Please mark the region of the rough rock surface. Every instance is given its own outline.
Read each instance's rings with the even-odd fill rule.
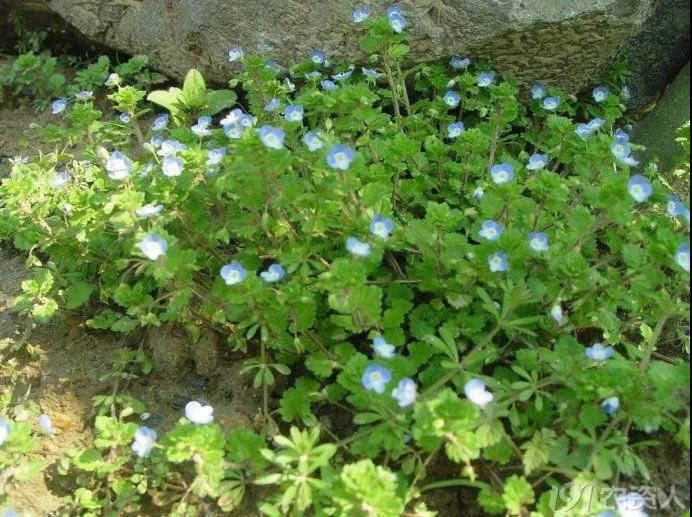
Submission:
[[[233,71],[226,54],[230,47],[240,45],[249,50],[263,43],[274,47],[273,57],[281,64],[289,63],[315,49],[322,49],[331,57],[358,57],[358,29],[351,20],[351,12],[362,3],[370,3],[375,13],[381,13],[392,0],[236,0],[55,0],[45,0],[52,9],[88,37],[128,53],[148,55],[155,67],[179,79],[190,67],[197,67],[213,80],[226,81]],[[590,83],[594,76],[610,65],[622,41],[636,31],[650,15],[657,0],[402,0],[397,3],[411,23],[412,59],[428,61],[447,58],[454,53],[491,58],[499,71],[512,73],[525,82],[542,81],[574,91]],[[34,0],[4,0],[19,5]]]

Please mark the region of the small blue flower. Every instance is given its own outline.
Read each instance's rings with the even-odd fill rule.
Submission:
[[[615,496],[615,502],[618,512],[618,517],[649,517],[649,514],[645,511],[652,506],[651,499],[645,498],[643,494],[638,492],[621,493]]]
[[[482,408],[491,402],[494,398],[493,394],[486,389],[486,385],[481,379],[470,379],[464,386],[464,392],[468,400],[472,403]]]
[[[611,145],[611,152],[618,162],[624,165],[632,167],[638,165],[638,161],[635,160],[631,154],[631,149],[627,143],[623,143],[616,141]]]
[[[323,133],[319,130],[314,130],[306,133],[303,137],[303,142],[306,146],[310,152],[314,152],[324,147],[324,142],[321,137]]]
[[[561,103],[561,99],[558,97],[548,97],[543,100],[543,108],[546,110],[551,111],[555,110],[559,107]]]
[[[348,69],[342,72],[339,72],[332,75],[332,78],[337,81],[344,81],[350,78],[352,75],[355,69],[355,65],[350,65]],[[365,70],[363,73],[365,74]]]
[[[402,12],[398,7],[394,6],[389,6],[386,11],[386,13],[387,17],[396,16],[403,16]]]
[[[5,420],[1,418],[0,419],[0,446],[2,446],[9,436],[10,432],[10,428],[9,423]]]
[[[229,62],[234,62],[244,57],[244,52],[242,48],[238,46],[233,48],[228,51],[228,58]]]
[[[225,148],[214,148],[208,150],[206,164],[208,166],[213,167],[219,164],[227,152]]]
[[[448,107],[454,108],[459,105],[461,100],[461,96],[456,91],[449,90],[444,94],[443,100]]]
[[[267,59],[265,62],[265,67],[266,69],[271,71],[276,72],[280,71],[280,67],[277,62],[271,59]]]
[[[592,93],[593,99],[598,103],[604,102],[607,98],[609,94],[609,92],[607,88],[603,86],[602,86],[595,88]]]
[[[508,270],[509,266],[507,255],[503,252],[498,252],[493,254],[488,257],[488,265],[491,272],[503,272]]]
[[[119,151],[115,150],[109,157],[106,163],[106,168],[109,178],[116,180],[123,180],[129,176],[132,168],[132,164],[130,160]]]
[[[84,101],[89,100],[93,98],[93,92],[91,91],[85,90],[79,92],[75,94],[75,98],[80,101]]]
[[[530,232],[529,235],[529,245],[532,250],[536,252],[546,252],[549,248],[548,237],[545,233],[539,232]]]
[[[388,21],[390,26],[394,32],[399,33],[403,32],[404,29],[407,24],[407,22],[405,18],[399,14],[390,14],[388,17]]]
[[[126,113],[120,113],[119,118],[119,119],[122,123],[127,124],[131,121],[131,117]]]
[[[229,139],[233,140],[237,140],[241,138],[244,130],[244,128],[238,124],[232,124],[230,125],[224,125],[223,128],[224,133]]]
[[[139,217],[149,218],[159,214],[163,211],[164,207],[160,205],[147,204],[135,210],[135,214]]]
[[[236,108],[231,110],[227,115],[220,120],[220,125],[224,127],[234,125],[240,125],[242,120],[244,120],[247,116],[242,109]]]
[[[631,91],[629,87],[630,86],[624,85],[621,90],[620,94],[623,100],[628,102],[631,98]]]
[[[326,59],[324,52],[317,50],[313,50],[310,54],[309,58],[314,64],[321,65],[325,63]]]
[[[327,156],[327,164],[332,168],[344,171],[348,170],[349,167],[355,156],[355,151],[351,148],[345,145],[339,144],[335,144],[330,147]]]
[[[151,131],[161,131],[166,129],[169,121],[169,114],[163,114],[158,116],[157,116],[152,124]]]
[[[585,139],[593,135],[593,130],[587,125],[589,124],[579,123],[575,129],[575,133],[580,137],[583,139]]]
[[[534,84],[531,90],[531,96],[533,100],[539,100],[543,99],[546,95],[547,93],[547,89],[545,85],[541,84]]]
[[[417,386],[414,380],[410,378],[402,378],[395,389],[391,393],[393,398],[397,400],[399,407],[404,408],[410,406],[415,403],[417,396]]]
[[[690,271],[690,247],[689,243],[682,243],[677,247],[675,254],[675,263],[679,266],[684,270],[689,273]]]
[[[394,227],[394,223],[392,220],[381,215],[374,215],[369,225],[369,229],[372,234],[383,239],[388,239]]]
[[[495,241],[499,239],[502,233],[504,228],[502,224],[496,222],[491,220],[487,220],[482,223],[481,229],[479,232],[479,236],[490,241]]]
[[[458,70],[465,69],[471,64],[471,60],[468,58],[463,58],[457,55],[453,55],[450,61],[450,64],[453,69]]]
[[[105,86],[111,88],[118,85],[119,84],[121,79],[119,75],[116,73],[110,73],[108,77],[104,83]]]
[[[678,197],[674,195],[670,195],[668,199],[667,207],[667,211],[671,217],[676,218],[681,215],[683,215],[686,208],[682,203]]]
[[[633,175],[628,182],[628,193],[634,198],[637,203],[641,203],[647,200],[653,194],[653,189],[650,183],[641,175]]]
[[[361,69],[363,74],[367,77],[373,79],[378,79],[382,77],[383,75],[382,73],[376,70],[367,68],[366,67],[362,67]]]
[[[395,347],[387,342],[380,334],[374,338],[372,345],[373,350],[376,357],[384,359],[392,359],[395,355]]]
[[[203,405],[199,402],[194,400],[187,403],[184,409],[185,418],[195,425],[204,425],[212,423],[214,418],[213,415],[213,407],[209,405]]]
[[[448,131],[448,137],[451,139],[455,139],[459,137],[463,134],[464,128],[464,122],[454,122],[449,124],[447,129]]]
[[[497,184],[504,184],[512,180],[515,176],[514,169],[512,165],[507,163],[502,163],[491,166],[490,172],[493,182]]]
[[[369,391],[374,391],[379,394],[383,394],[388,383],[391,379],[392,376],[390,371],[386,368],[376,364],[372,364],[366,368],[362,376],[361,381],[364,388]]]
[[[272,112],[278,110],[280,107],[280,99],[276,98],[272,98],[264,107],[264,111],[267,112]]]
[[[477,201],[481,199],[484,195],[484,191],[481,187],[477,187],[473,192],[472,194],[472,198]]]
[[[287,77],[284,80],[284,84],[288,91],[291,92],[295,92],[296,88],[295,84]]]
[[[157,152],[158,155],[163,156],[173,156],[179,152],[185,150],[187,146],[176,140],[170,139],[161,141],[160,148]]]
[[[353,255],[361,257],[365,257],[369,256],[371,252],[371,248],[370,244],[360,241],[353,237],[349,237],[346,241],[346,249]]]
[[[71,176],[66,170],[62,170],[55,173],[53,178],[50,183],[50,186],[55,189],[61,187],[66,184],[71,180]]]
[[[288,122],[302,122],[304,114],[304,108],[300,105],[287,105],[284,112],[285,118]]]
[[[245,270],[241,264],[236,261],[232,261],[232,262],[223,266],[220,271],[220,275],[224,281],[226,285],[230,286],[235,285],[241,282],[246,278],[247,274]]]
[[[601,406],[603,411],[609,416],[611,416],[616,413],[620,406],[620,401],[618,397],[610,397],[602,402]]]
[[[284,278],[286,274],[286,272],[282,266],[277,263],[273,263],[275,264],[270,265],[267,270],[260,273],[261,278],[268,283],[274,283],[278,282]]]
[[[560,304],[554,304],[550,311],[550,315],[554,322],[559,325],[562,325],[565,319],[563,310]]]
[[[38,425],[45,434],[52,435],[56,434],[56,432],[52,425],[51,419],[48,414],[42,413],[37,420]]]
[[[267,125],[265,125],[257,129],[260,140],[264,146],[273,149],[282,149],[285,136],[285,134],[283,130],[279,128]]]
[[[211,134],[211,130],[210,126],[212,122],[212,118],[209,116],[203,116],[198,119],[196,124],[191,127],[192,132],[196,134],[198,137],[202,137],[207,136]]]
[[[310,80],[311,79],[317,79],[321,77],[322,75],[322,73],[318,71],[312,71],[310,72],[309,72],[305,75],[306,79]]]
[[[155,233],[149,233],[139,242],[138,246],[140,250],[145,256],[151,260],[155,260],[166,253],[168,246],[165,240]]]
[[[327,91],[333,91],[337,89],[338,85],[334,82],[331,80],[326,79],[321,81],[321,85],[324,90]]]
[[[488,87],[494,84],[495,80],[495,74],[492,72],[483,72],[478,75],[476,83],[478,87]]]
[[[548,163],[549,159],[548,155],[546,154],[535,153],[530,157],[526,168],[533,171],[540,170],[544,169]]]
[[[371,12],[371,8],[367,6],[362,6],[353,11],[352,15],[354,23],[361,23],[369,18]]]
[[[55,101],[51,104],[52,112],[52,114],[56,115],[62,113],[66,108],[68,104],[68,102],[66,98],[62,98]]]
[[[601,118],[597,117],[588,122],[587,126],[594,132],[601,128],[605,123],[605,120]]]
[[[614,142],[620,144],[625,145],[629,143],[630,139],[630,137],[628,133],[627,133],[623,130],[619,128],[614,132]]]
[[[183,171],[184,167],[184,163],[182,159],[175,156],[169,155],[171,156],[165,156],[163,160],[161,165],[163,174],[168,177],[177,177],[181,175]]]
[[[606,361],[611,358],[614,352],[614,348],[611,346],[606,346],[602,343],[598,342],[591,345],[593,346],[585,348],[585,353],[586,357],[592,361],[597,362],[602,362]]]
[[[146,426],[140,426],[136,430],[131,448],[136,455],[141,458],[146,457],[155,446],[157,435],[156,431]]]

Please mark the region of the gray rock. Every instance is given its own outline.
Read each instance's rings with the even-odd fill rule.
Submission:
[[[132,54],[147,54],[154,66],[173,77],[180,78],[192,67],[202,70],[206,77],[219,82],[227,82],[234,69],[227,61],[227,50],[238,44],[249,50],[267,42],[275,49],[272,57],[281,64],[288,64],[316,49],[322,49],[332,58],[363,59],[358,50],[359,29],[351,20],[351,13],[360,3],[370,3],[375,13],[382,13],[392,0],[266,0],[86,0],[45,0],[51,8],[85,35],[99,42]],[[397,3],[411,23],[412,61],[446,60],[453,52],[490,58],[500,71],[513,74],[526,84],[538,80],[575,92],[590,83],[595,76],[609,67],[622,41],[637,30],[651,14],[655,0],[403,0]],[[11,0],[19,4],[30,0]]]
[[[661,171],[669,171],[675,164],[675,160],[680,151],[675,141],[677,129],[690,119],[690,67],[689,62],[669,87],[661,99],[652,110],[643,117],[635,126],[632,136],[633,141],[646,146],[646,150],[641,157],[644,162],[658,156]]]
[[[622,47],[622,56],[627,62],[632,74],[629,86],[632,94],[629,107],[636,109],[641,108],[660,94],[689,60],[690,30],[690,0],[659,0],[653,13],[635,34],[625,40]]]

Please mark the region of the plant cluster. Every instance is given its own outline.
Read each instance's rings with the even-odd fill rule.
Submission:
[[[493,72],[489,64],[454,56],[449,65],[403,66],[408,50],[405,15],[395,7],[379,17],[362,7],[353,18],[365,28],[360,45],[371,58],[362,69],[316,51],[283,75],[264,50],[254,57],[232,48],[228,60],[244,66],[229,84],[244,90],[242,106],[230,90],[210,91],[197,71],[189,72],[183,88],[149,93],[148,99],[169,111],[152,118],[146,92],[119,73],[104,77],[116,118],[98,108],[92,90],[53,102],[52,111],[64,121],[42,131],[61,151],[16,161],[0,189],[0,236],[29,253],[37,275],[26,283],[18,307],[45,321],[61,304],[73,310],[95,301],[108,305],[87,322],[90,327],[128,333],[147,325],[182,324],[196,340],[204,329],[214,329],[234,348],[250,353],[244,369],[263,392],[263,430],[221,429],[213,420],[213,409],[195,400],[175,427],[164,434],[134,420],[145,408],[114,397],[100,402],[113,410],[97,417],[95,448],[75,454],[68,463],[86,477],[71,503],[77,512],[143,512],[153,504],[185,516],[203,508],[235,509],[249,486],[268,486],[258,507],[266,515],[435,515],[425,495],[449,487],[469,487],[485,514],[552,515],[565,503],[551,501],[551,488],[567,482],[605,488],[624,478],[649,477],[639,451],[658,433],[667,433],[689,448],[689,364],[680,343],[689,320],[689,210],[653,164],[640,165],[625,128],[617,127],[623,113],[623,73],[616,71],[582,101],[539,83],[528,92]],[[642,500],[630,495],[612,500],[578,500],[564,515],[624,514]],[[274,404],[276,376],[289,376],[292,383]]]

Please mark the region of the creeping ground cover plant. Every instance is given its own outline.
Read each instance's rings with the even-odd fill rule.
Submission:
[[[467,502],[489,515],[635,515],[640,498],[614,489],[650,477],[641,450],[667,435],[689,448],[689,367],[683,329],[689,324],[689,206],[652,164],[641,163],[621,119],[624,74],[615,71],[583,100],[541,84],[526,89],[494,72],[488,63],[454,55],[449,64],[404,66],[408,45],[406,14],[394,7],[382,14],[363,7],[352,13],[368,62],[361,68],[319,49],[286,70],[270,59],[271,49],[229,51],[233,91],[208,89],[198,71],[190,72],[182,88],[147,93],[113,72],[100,92],[56,99],[51,108],[57,122],[42,131],[57,151],[15,162],[0,189],[0,237],[28,252],[34,271],[17,306],[44,322],[59,308],[91,307],[90,327],[126,333],[171,323],[186,327],[194,341],[209,329],[249,356],[242,370],[262,396],[258,428],[221,429],[205,401],[191,401],[172,430],[137,424],[147,409],[124,396],[101,401],[93,449],[73,453],[61,468],[80,472],[81,485],[69,503],[86,514],[147,512],[154,505],[179,515],[237,510],[250,490],[266,515],[436,515],[435,491],[463,488]],[[562,500],[553,491],[566,483],[611,496]],[[142,356],[127,356],[118,372],[144,367]]]

